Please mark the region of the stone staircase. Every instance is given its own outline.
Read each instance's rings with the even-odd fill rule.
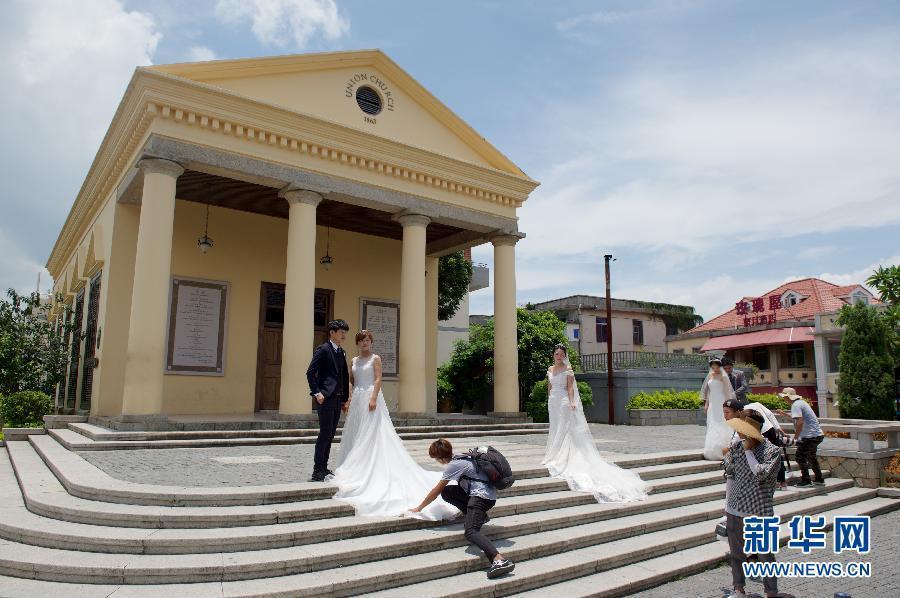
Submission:
[[[172,438],[104,439],[102,429],[64,429],[7,444],[6,455],[0,455],[0,593],[4,596],[342,596],[364,594],[383,596],[501,596],[521,593],[546,596],[624,595],[713,565],[723,559],[728,547],[714,538],[715,523],[722,515],[724,488],[718,463],[703,461],[697,450],[610,457],[621,466],[633,469],[654,488],[646,501],[622,504],[597,504],[591,495],[569,491],[564,483],[548,477],[534,445],[510,443],[494,432],[490,441],[507,455],[517,473],[517,484],[501,494],[485,532],[518,564],[515,574],[492,582],[485,578],[486,560],[464,541],[461,523],[437,524],[404,517],[361,518],[343,503],[331,499],[333,486],[305,482],[253,487],[202,488],[137,484],[114,479],[69,449],[76,437],[98,443],[166,443]],[[877,490],[853,487],[853,481],[828,478],[825,487],[776,492],[777,512],[783,516],[804,513],[876,515],[900,508],[900,500],[879,496]],[[422,455],[435,430],[406,441],[412,455]],[[477,445],[488,429],[446,431],[464,433]],[[239,438],[180,438],[177,442],[241,439]]]
[[[213,447],[300,444],[315,444],[318,428],[235,430],[118,431],[114,431],[89,423],[71,423],[65,428],[48,430],[48,434],[70,450],[116,450],[162,448],[208,448]],[[520,422],[507,424],[455,424],[416,426],[399,426],[395,429],[403,440],[432,439],[436,437],[457,438],[495,437],[500,436],[546,434],[549,428],[549,424]],[[337,429],[336,441],[340,440],[341,427]]]

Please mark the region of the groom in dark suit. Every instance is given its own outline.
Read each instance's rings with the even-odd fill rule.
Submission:
[[[325,476],[332,473],[327,467],[331,447],[342,411],[346,412],[349,406],[349,375],[345,353],[341,346],[350,327],[343,319],[329,321],[328,328],[329,340],[316,348],[306,374],[310,389],[310,393],[316,402],[319,421],[319,434],[315,446],[313,475],[310,481],[324,481]]]

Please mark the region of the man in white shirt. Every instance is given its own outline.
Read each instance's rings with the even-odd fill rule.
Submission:
[[[824,480],[817,457],[817,447],[824,439],[824,435],[814,411],[792,387],[787,387],[778,395],[791,400],[791,409],[790,414],[780,409],[779,413],[791,417],[793,421],[797,448],[795,458],[801,471],[801,482],[796,486],[805,487],[814,484],[820,486],[824,485]],[[809,471],[811,467],[815,479],[811,479]]]

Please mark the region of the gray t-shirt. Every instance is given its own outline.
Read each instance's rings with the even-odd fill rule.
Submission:
[[[475,496],[489,500],[497,500],[497,492],[495,488],[487,482],[488,477],[477,470],[477,469],[471,461],[464,459],[454,459],[447,464],[442,475],[442,480],[457,481],[460,486],[465,492],[471,496]]]
[[[791,409],[791,415],[792,419],[803,417],[803,428],[800,435],[801,439],[813,438],[824,435],[817,418],[814,412],[808,404],[803,399],[797,399],[792,402]]]

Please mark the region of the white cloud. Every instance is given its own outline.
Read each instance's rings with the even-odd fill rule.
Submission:
[[[70,2],[65,0],[37,2],[17,2],[4,5],[4,18],[0,28],[0,77],[7,84],[0,98],[0,110],[5,116],[5,143],[0,146],[0,171],[5,187],[0,202],[3,219],[0,223],[0,286],[32,290],[39,265],[48,255],[64,217],[70,207],[136,65],[149,65],[161,35],[150,15],[125,9],[119,1]]]
[[[239,23],[248,18],[251,22],[251,29],[255,37],[262,43],[269,46],[304,48],[315,35],[320,35],[327,40],[336,40],[349,31],[349,21],[339,13],[335,0],[218,0],[215,10],[218,17],[226,23]]]
[[[204,46],[192,46],[187,51],[187,60],[191,62],[200,62],[216,60],[217,57],[214,51],[208,47]]]
[[[613,25],[672,14],[683,10],[692,8],[699,4],[704,3],[703,0],[663,0],[647,4],[642,8],[632,8],[620,10],[606,9],[572,17],[559,21],[555,24],[558,31],[583,37],[580,30],[593,26],[602,26]]]
[[[900,147],[900,66],[892,57],[900,54],[900,34],[887,34],[828,39],[827,43],[764,49],[743,63],[712,67],[697,62],[678,70],[632,69],[619,79],[607,79],[584,93],[548,98],[545,109],[536,110],[536,137],[551,161],[544,170],[531,173],[543,183],[520,211],[520,228],[529,235],[518,247],[519,301],[529,300],[528,290],[544,286],[569,293],[585,291],[571,262],[586,254],[595,270],[603,253],[628,251],[647,256],[646,279],[700,263],[741,243],[769,242],[771,262],[799,235],[900,224],[900,178],[896,160]],[[621,288],[615,291],[618,296],[693,304],[706,316],[727,308],[732,295],[757,292],[779,281],[732,281],[712,277],[699,284]],[[702,290],[717,280],[725,299],[712,302]],[[807,259],[829,255],[829,247],[806,249]],[[764,258],[731,256],[745,266]],[[547,283],[573,277],[567,287]],[[542,264],[559,264],[550,272]]]

